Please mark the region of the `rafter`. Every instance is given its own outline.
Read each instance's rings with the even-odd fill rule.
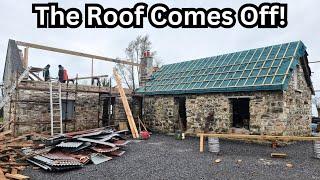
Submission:
[[[31,43],[19,41],[15,41],[18,46],[22,46],[30,48],[38,49],[48,51],[65,54],[77,56],[83,57],[90,58],[89,60],[95,59],[96,60],[101,60],[106,61],[123,64],[138,66],[140,66],[140,64],[139,63],[135,63],[128,61],[111,58],[107,57],[90,54],[77,51],[68,50],[64,49],[47,46]]]

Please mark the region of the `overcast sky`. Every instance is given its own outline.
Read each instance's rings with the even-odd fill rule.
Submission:
[[[130,41],[139,35],[149,35],[153,44],[153,50],[157,51],[159,56],[165,64],[197,58],[212,56],[235,51],[242,50],[287,42],[291,41],[300,40],[306,45],[309,56],[309,61],[315,61],[320,60],[320,15],[319,13],[320,1],[316,0],[300,1],[295,0],[281,1],[269,1],[272,2],[281,2],[288,3],[288,26],[283,29],[257,29],[259,28],[248,29],[240,27],[238,23],[235,27],[228,29],[221,28],[215,29],[173,29],[169,28],[157,29],[151,26],[145,21],[143,29],[124,29],[120,28],[110,29],[86,29],[82,26],[76,29],[36,29],[36,14],[32,14],[31,4],[37,2],[49,2],[45,1],[0,0],[0,73],[2,74],[4,65],[8,39],[11,39],[42,44],[116,58],[116,57],[125,58],[124,50]],[[30,49],[30,56],[29,65],[37,67],[42,67],[49,63],[55,68],[59,63],[67,68],[71,78],[78,72],[80,77],[90,75],[90,61],[87,59]],[[163,2],[170,7],[195,7],[210,8],[215,7],[220,8],[231,7],[237,11],[240,6],[246,3],[250,3],[259,4],[266,1],[214,0],[180,0],[178,1],[156,1]],[[132,6],[139,1],[129,0],[131,1],[107,0],[96,1],[92,0],[89,3],[98,3],[106,8],[111,7],[118,9]],[[95,61],[94,68],[94,75],[111,74],[111,68],[113,64],[100,61]],[[312,77],[315,89],[320,89],[320,77],[320,64],[310,64],[313,73]],[[58,1],[60,6],[66,9],[73,7],[84,10],[85,1],[76,0],[78,1]],[[155,4],[155,1],[143,1],[150,5]],[[56,74],[54,68],[52,74]]]

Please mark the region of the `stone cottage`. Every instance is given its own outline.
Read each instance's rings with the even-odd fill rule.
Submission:
[[[308,62],[306,48],[301,41],[298,41],[248,50],[183,62],[165,65],[158,70],[144,86],[136,91],[144,97],[143,108],[144,120],[151,129],[162,132],[173,132],[180,130],[190,133],[196,133],[206,128],[210,131],[224,133],[229,132],[232,127],[248,129],[252,134],[285,135],[308,135],[312,132],[309,127],[311,120],[311,97],[314,93],[312,83],[310,78],[311,72]]]
[[[62,115],[64,132],[94,128],[111,125],[116,125],[122,121],[126,122],[126,117],[123,106],[116,88],[91,85],[83,85],[70,83],[66,83],[61,86],[62,96]],[[16,92],[12,95],[10,100],[4,107],[4,122],[11,122],[9,128],[13,129],[15,133],[19,134],[27,132],[39,132],[50,131],[51,126],[50,111],[50,99],[49,82],[45,82],[37,73],[43,70],[40,68],[32,68],[29,73],[27,78],[23,79],[21,83],[17,84]],[[26,51],[22,52],[18,47],[16,41],[9,40],[3,77],[3,96],[7,93],[8,89],[14,85],[18,76],[24,72],[27,67],[26,56]],[[131,95],[130,91],[126,90],[126,94]]]

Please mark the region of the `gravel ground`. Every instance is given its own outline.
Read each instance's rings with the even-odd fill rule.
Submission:
[[[220,141],[221,152],[219,156],[208,152],[200,153],[198,149],[199,143],[198,138],[189,137],[184,141],[175,140],[173,136],[169,136],[153,134],[150,140],[144,141],[138,141],[134,140],[126,147],[127,151],[123,156],[98,165],[88,165],[81,169],[65,172],[58,172],[54,173],[41,170],[26,169],[22,174],[30,176],[32,179],[51,180],[56,179],[60,180],[65,179],[96,179],[175,179],[301,179],[305,180],[310,179],[320,179],[320,160],[312,158],[313,152],[313,144],[310,142],[300,142],[287,146],[273,149],[268,145],[255,144],[236,141]],[[283,152],[288,154],[288,157],[284,159],[275,159],[270,157],[270,152]],[[290,168],[286,167],[286,163],[292,163],[294,167]],[[217,158],[221,159],[221,163],[213,163]]]

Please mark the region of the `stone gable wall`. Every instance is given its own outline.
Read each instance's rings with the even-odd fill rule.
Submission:
[[[292,75],[288,88],[284,93],[284,102],[285,104],[284,109],[287,121],[285,132],[286,135],[311,135],[311,128],[310,126],[312,117],[312,107],[311,102],[312,94],[310,89],[307,85],[304,75],[303,70],[299,65],[296,71],[297,73],[297,89],[294,83],[294,78]]]

